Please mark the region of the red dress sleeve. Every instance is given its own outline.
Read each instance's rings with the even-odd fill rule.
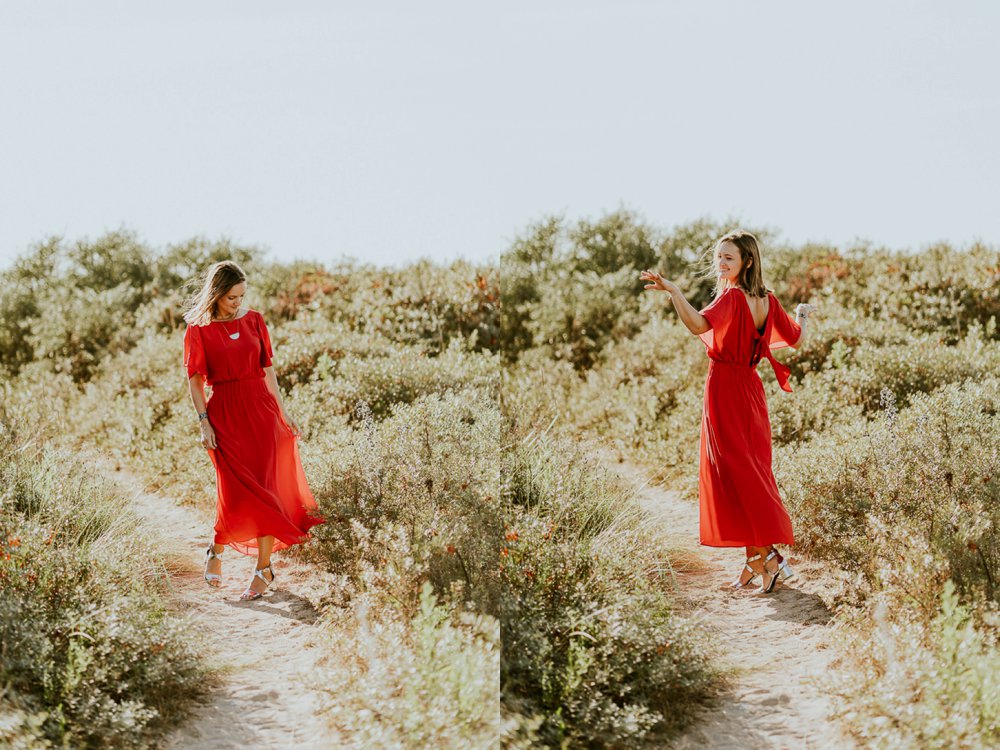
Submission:
[[[772,318],[773,323],[770,329],[770,334],[768,344],[771,350],[792,346],[796,345],[801,335],[801,327],[787,313],[773,294],[770,294],[770,302],[775,308]]]
[[[258,311],[255,315],[258,331],[261,341],[260,367],[264,368],[272,366],[273,352],[268,330],[261,314]]]
[[[184,353],[183,360],[189,380],[194,374],[200,374],[207,379],[207,364],[202,340],[200,327],[189,325],[186,329],[184,337]]]
[[[699,312],[705,317],[710,325],[711,329],[699,335],[706,347],[712,350],[714,341],[718,338],[724,337],[730,325],[734,318],[732,289],[728,289]]]

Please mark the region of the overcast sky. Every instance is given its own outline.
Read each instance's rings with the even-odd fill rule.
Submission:
[[[159,3],[34,1],[0,5],[0,265],[53,233],[73,240],[126,226],[155,246],[203,235],[266,246],[275,258],[337,259],[345,255],[390,265],[418,257],[495,259],[529,223],[553,212],[575,221],[624,206],[665,228],[705,216],[773,227],[787,240],[849,243],[859,238],[897,248],[918,248],[935,241],[1000,243],[1000,151],[997,147],[1000,2],[838,2],[508,0],[504,2],[271,2],[240,0]]]

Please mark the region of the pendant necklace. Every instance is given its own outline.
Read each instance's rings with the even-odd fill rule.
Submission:
[[[239,338],[240,334],[237,324],[237,329],[235,333],[230,333],[226,327],[224,321],[218,321],[223,324],[223,328],[228,335],[230,339],[235,340]],[[238,321],[238,318],[234,319]]]

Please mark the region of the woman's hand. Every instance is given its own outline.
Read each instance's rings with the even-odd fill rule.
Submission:
[[[207,418],[200,421],[201,437],[201,441],[204,447],[207,449],[213,450],[217,448],[216,438],[214,430],[208,420]]]
[[[676,292],[678,288],[671,282],[663,278],[658,272],[652,271],[647,269],[641,272],[640,277],[641,280],[651,282],[643,287],[647,290],[665,291],[671,294]]]
[[[292,431],[293,435],[297,437],[301,437],[301,431],[295,420],[290,417],[286,412],[282,414],[283,419]]]
[[[817,309],[816,306],[805,303],[801,303],[795,307],[795,317],[803,320],[807,319],[811,313]]]

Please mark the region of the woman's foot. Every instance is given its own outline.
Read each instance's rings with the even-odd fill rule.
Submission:
[[[786,561],[776,549],[772,547],[764,561],[764,571],[762,575],[762,582],[758,592],[764,594],[772,592],[776,583],[780,579],[787,579],[793,576],[794,573]]]
[[[759,554],[748,558],[738,578],[728,585],[730,589],[739,590],[749,586],[756,578],[764,572],[764,567]]]
[[[270,564],[263,568],[255,569],[254,576],[250,584],[240,597],[243,600],[255,600],[260,598],[274,579],[274,573]]]
[[[210,545],[206,551],[204,577],[207,584],[218,589],[221,584],[221,579],[222,563],[218,553],[214,552],[214,545]]]

